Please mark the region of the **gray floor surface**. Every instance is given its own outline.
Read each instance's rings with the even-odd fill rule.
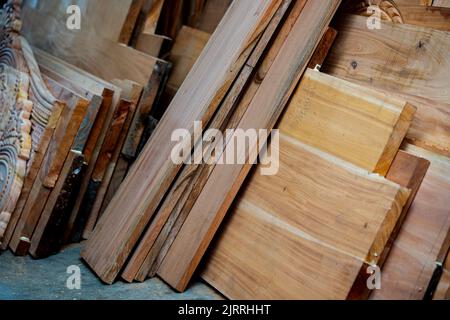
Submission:
[[[104,285],[80,259],[80,245],[75,245],[67,248],[62,252],[46,259],[35,260],[30,257],[14,257],[9,250],[0,254],[0,300],[163,300],[176,300],[180,299],[193,300],[223,299],[216,291],[203,282],[195,281],[185,293],[178,293],[174,291],[158,278],[150,279],[142,283],[136,283],[130,284],[119,281],[112,285]],[[67,280],[72,275],[67,273],[67,268],[71,266],[78,266],[80,271],[81,289],[71,289],[67,288]]]

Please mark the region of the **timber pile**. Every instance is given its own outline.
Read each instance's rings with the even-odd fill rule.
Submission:
[[[22,9],[22,37],[18,32],[19,1],[11,1],[4,7],[12,18],[4,29],[8,42],[2,41],[2,82],[9,88],[0,107],[22,121],[21,141],[0,155],[9,154],[5,171],[17,183],[2,188],[0,230],[4,229],[3,249],[9,248],[16,254],[42,258],[59,251],[64,245],[86,239],[81,256],[103,282],[110,284],[120,278],[130,283],[157,276],[178,291],[185,291],[195,272],[229,299],[448,299],[449,285],[450,209],[449,48],[450,19],[446,1],[398,0],[263,0],[253,1],[209,0],[90,0],[82,3],[82,30],[65,29],[66,7],[60,0],[48,0],[37,5],[25,0]],[[252,129],[273,131],[274,135],[257,134],[238,150],[234,164],[223,164],[233,154],[238,132]],[[374,6],[379,9],[381,29],[368,29]],[[381,268],[381,290],[372,290],[366,285]],[[10,144],[4,127],[13,123],[2,116],[2,148]],[[278,170],[269,173],[275,155],[279,155]]]

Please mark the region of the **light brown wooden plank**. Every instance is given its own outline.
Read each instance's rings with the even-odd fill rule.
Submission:
[[[208,121],[224,96],[256,43],[258,38],[279,6],[281,1],[275,0],[262,0],[257,2],[234,2],[232,7],[204,50],[171,104],[160,124],[125,180],[117,195],[110,204],[100,220],[94,232],[82,252],[82,256],[103,281],[110,283],[114,280],[151,217],[178,170],[180,166],[174,165],[170,159],[170,152],[176,144],[170,141],[173,130],[177,128],[192,130],[195,120]],[[140,172],[147,172],[143,176]],[[219,63],[217,57],[221,58]]]
[[[254,128],[271,130],[278,119],[302,75],[338,6],[341,1],[308,1],[289,35],[252,101],[237,127],[245,131]],[[185,289],[215,233],[250,169],[251,165],[235,165],[215,166],[208,180],[166,256],[158,271],[158,275],[174,288],[181,291]],[[249,158],[249,153],[245,151],[240,151],[245,153],[247,163],[253,163],[254,159]],[[257,146],[250,144],[249,150],[256,150]]]

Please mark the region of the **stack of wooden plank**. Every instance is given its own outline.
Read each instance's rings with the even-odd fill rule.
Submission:
[[[224,156],[222,148],[210,164],[189,164],[182,167],[171,160],[172,149],[178,145],[170,139],[174,129],[186,129],[188,133],[193,131],[195,121],[201,121],[210,128],[221,130],[226,128],[251,129],[272,129],[297,84],[338,6],[339,1],[234,1],[230,7],[170,105],[164,117],[101,219],[82,251],[82,257],[100,277],[105,282],[112,283],[125,267],[123,277],[132,281],[139,272],[152,271],[153,262],[162,262],[155,270],[164,280],[178,290],[184,290],[233,199],[251,166],[242,164],[215,166],[214,163]],[[251,153],[244,155],[252,164]],[[191,142],[188,134],[184,143]],[[257,145],[250,145],[249,150],[254,149]],[[192,237],[186,241],[187,234]]]
[[[449,83],[450,21],[445,1],[399,0],[344,1],[334,0],[263,0],[251,1],[195,0],[91,0],[78,2],[83,17],[81,30],[66,29],[66,4],[56,0],[39,3],[24,0],[22,37],[18,32],[19,1],[10,1],[6,7],[11,18],[2,37],[2,72],[19,99],[0,105],[22,122],[21,143],[3,152],[7,120],[2,118],[0,156],[8,154],[6,170],[9,185],[1,186],[0,236],[4,232],[2,247],[20,255],[29,253],[38,258],[57,252],[63,245],[86,239],[81,255],[94,272],[108,285],[120,277],[128,283],[158,276],[178,291],[185,290],[195,272],[225,296],[234,299],[448,299],[450,230],[450,176]],[[228,163],[241,132],[245,139],[232,164]],[[10,65],[20,71],[11,76]]]
[[[122,44],[118,40],[128,22],[128,15],[134,1],[117,1],[111,6],[111,1],[87,1],[82,8],[87,14],[80,33],[66,28],[66,6],[59,1],[42,2],[37,7],[33,1],[23,1],[21,16],[23,23],[22,36],[17,35],[15,42],[24,58],[24,64],[29,71],[31,82],[29,90],[30,99],[34,104],[31,112],[31,151],[22,188],[16,191],[20,196],[11,210],[12,215],[2,241],[2,249],[10,248],[17,255],[31,254],[38,259],[58,251],[62,245],[88,237],[94,227],[99,216],[115,193],[132,163],[137,156],[151,110],[162,90],[169,63]],[[114,9],[116,14],[108,20],[101,19],[107,7]],[[15,1],[8,4],[6,8],[19,7],[19,3]],[[46,35],[57,29],[50,42]],[[83,54],[74,54],[72,50],[83,51]],[[3,49],[5,59],[11,56]],[[13,196],[4,197],[11,201]]]

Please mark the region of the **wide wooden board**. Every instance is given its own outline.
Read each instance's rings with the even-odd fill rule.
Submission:
[[[254,2],[236,1],[213,36],[169,107],[164,117],[119,190],[117,196],[113,199],[100,220],[92,236],[87,242],[82,252],[82,256],[103,281],[111,283],[119,272],[177,172],[180,167],[172,163],[170,155],[175,143],[170,141],[173,130],[177,128],[192,130],[195,120],[207,122],[225,94],[253,48],[259,36],[280,4],[279,0],[263,0]],[[218,56],[221,61],[217,61]]]

